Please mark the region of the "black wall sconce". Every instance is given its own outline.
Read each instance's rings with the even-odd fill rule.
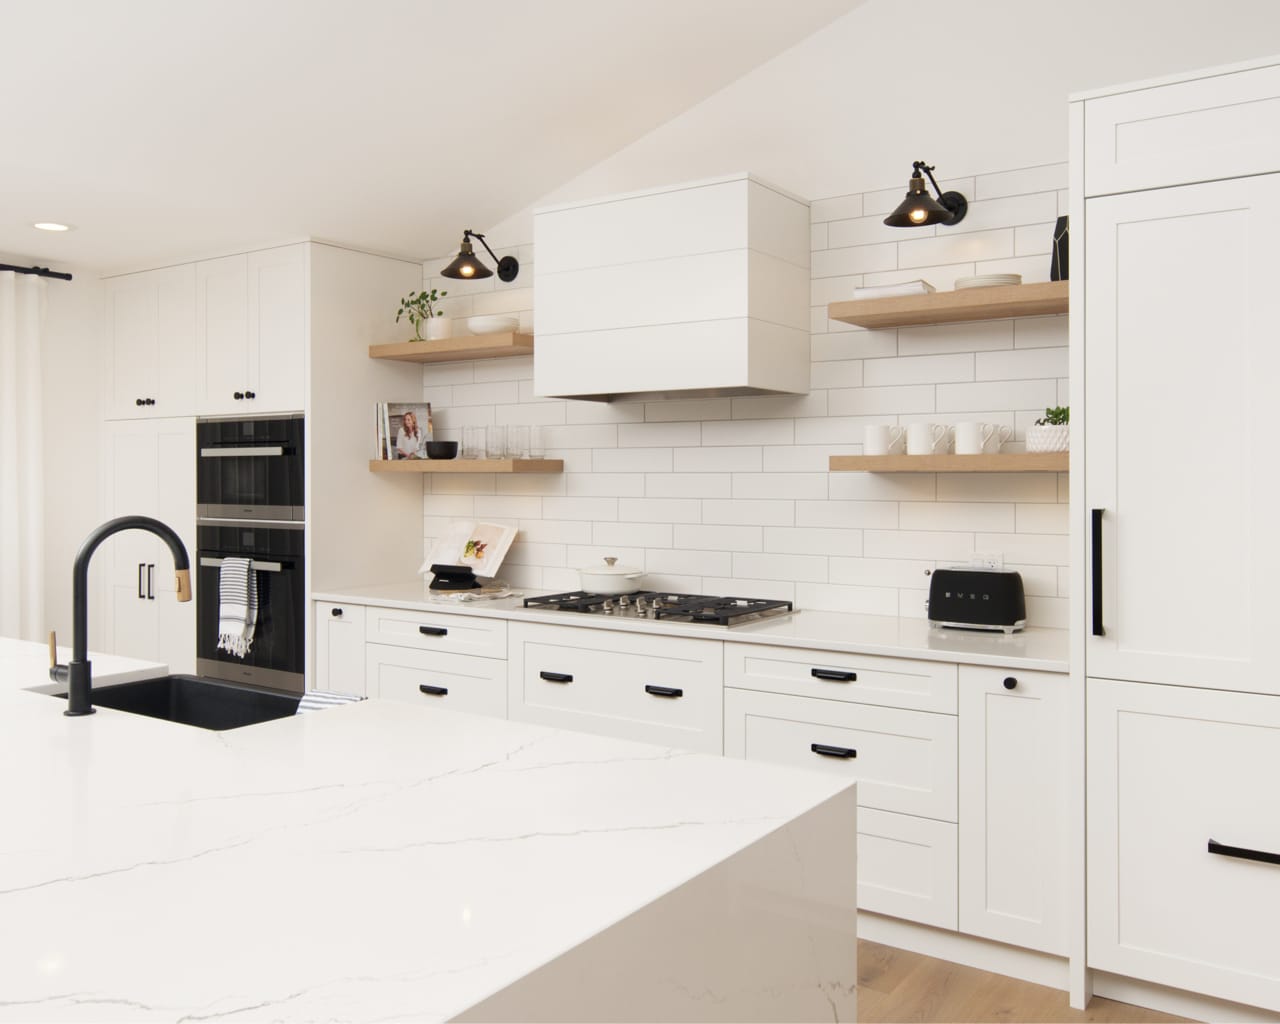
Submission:
[[[933,224],[955,225],[963,220],[967,211],[967,200],[961,193],[953,191],[942,193],[932,173],[935,168],[922,161],[914,161],[906,199],[882,222],[887,226],[906,227],[923,226]],[[938,197],[936,201],[927,191],[922,173],[926,174]]]
[[[462,280],[487,278],[494,274],[475,256],[471,238],[479,240],[496,264],[498,278],[504,282],[510,282],[516,278],[520,266],[515,257],[509,256],[498,259],[485,240],[485,236],[467,229],[464,233],[458,256],[440,272],[443,277]]]

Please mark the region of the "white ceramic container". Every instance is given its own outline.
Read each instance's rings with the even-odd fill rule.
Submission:
[[[616,565],[616,558],[605,557],[602,564],[579,568],[581,590],[589,593],[612,594],[625,594],[642,588],[641,581],[644,575],[643,571],[634,567]]]

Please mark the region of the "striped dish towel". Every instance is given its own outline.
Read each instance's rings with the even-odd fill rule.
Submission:
[[[250,559],[227,557],[221,563],[219,581],[219,636],[217,648],[243,659],[249,652],[253,641],[257,618],[258,602],[256,575]]]
[[[334,692],[318,691],[309,691],[301,699],[295,714],[319,710],[347,703],[363,701],[366,697]]]

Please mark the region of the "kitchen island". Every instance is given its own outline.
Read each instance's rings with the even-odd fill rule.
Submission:
[[[0,816],[0,1020],[32,1020],[855,1019],[855,787],[823,775],[374,699],[219,734],[104,709],[85,719],[62,717],[60,699],[26,690],[45,683],[42,648],[0,661]]]

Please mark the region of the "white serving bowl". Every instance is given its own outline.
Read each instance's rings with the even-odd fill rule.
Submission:
[[[505,316],[487,315],[469,317],[466,321],[466,325],[473,334],[482,334],[512,332],[517,331],[519,324],[518,318]]]

